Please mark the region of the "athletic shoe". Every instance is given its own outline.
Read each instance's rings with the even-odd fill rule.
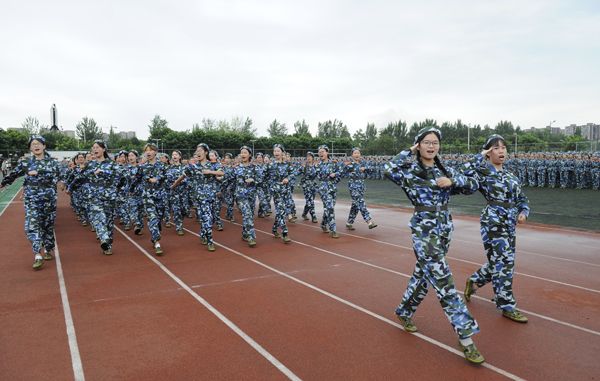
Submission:
[[[207,247],[208,251],[213,252],[216,250],[215,245],[213,243],[209,243],[208,245],[207,243]]]
[[[88,222],[84,221],[81,223],[82,226],[87,227],[88,226]]]
[[[140,227],[136,227],[134,230],[135,235],[142,235],[142,228]]]
[[[413,322],[411,318],[398,315],[396,315],[400,323],[406,332],[412,333],[417,331],[417,327],[416,326]]]
[[[109,249],[110,248],[110,244],[107,242],[102,242],[100,246],[101,246],[102,250],[105,251]]]
[[[222,225],[218,225],[216,230],[219,231],[223,231],[223,226]]]
[[[312,223],[318,223],[318,219],[316,217],[312,217]]]
[[[466,360],[472,363],[476,364],[480,364],[484,362],[485,360],[484,358],[476,347],[474,343],[466,346],[463,346],[459,341],[459,346],[462,350],[464,354]]]
[[[328,233],[330,232],[328,228],[329,227],[323,226],[321,226],[321,228],[323,232],[324,233]]]
[[[355,229],[352,224],[348,223],[345,224],[347,225],[345,225],[348,230],[355,230]]]
[[[125,231],[129,231],[131,230],[131,226],[128,224],[126,225],[125,225],[124,229]]]
[[[280,238],[281,236],[278,231],[273,231],[273,234],[274,238]]]
[[[303,220],[307,221],[308,220],[309,220],[308,216],[304,214],[302,216]]]
[[[523,323],[527,323],[529,319],[518,310],[514,309],[516,310],[509,311],[505,310],[502,312],[503,316],[507,318],[516,322]]]
[[[156,242],[154,245],[155,252],[157,256],[161,256],[163,255],[163,251],[161,247],[159,242]]]
[[[328,234],[330,234],[330,237],[336,239],[340,237],[338,233],[336,231],[332,231]]]
[[[182,236],[184,235],[184,231],[182,230],[177,230],[177,234],[178,236]]]
[[[43,267],[44,263],[44,260],[41,258],[43,257],[36,257],[32,266],[33,269],[37,271],[38,270],[39,270]]]
[[[109,256],[113,254],[112,251],[112,247],[107,248],[109,249],[103,250],[103,254]]]
[[[256,241],[254,239],[250,238],[248,241],[249,248],[250,247],[255,247],[256,245]]]
[[[202,238],[201,236],[200,241],[202,245],[207,245],[207,239],[203,237]]]
[[[282,239],[285,244],[287,244],[291,242],[291,240],[288,235],[289,234],[285,233],[282,235]]]
[[[165,227],[168,228],[172,227],[172,223],[169,221],[168,220],[165,224]]]
[[[369,220],[368,227],[370,229],[372,229],[377,227],[378,225],[371,220],[370,222]]]
[[[55,251],[52,249],[50,250],[46,250],[42,258],[45,260],[52,260],[54,259],[54,255],[53,251]]]

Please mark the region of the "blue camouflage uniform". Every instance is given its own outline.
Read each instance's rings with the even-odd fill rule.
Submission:
[[[289,184],[290,177],[293,176],[293,169],[289,162],[280,162],[274,161],[268,165],[267,174],[268,182],[270,185],[270,190],[273,197],[275,208],[275,218],[272,230],[274,235],[278,236],[278,229],[280,229],[283,235],[287,236],[288,230],[286,223],[287,213],[287,208],[286,201],[288,198],[291,191]],[[288,184],[282,184],[282,181],[287,178],[288,180]]]
[[[214,187],[208,180],[208,176],[203,174],[203,170],[213,170],[210,162],[191,164],[187,165],[184,169],[184,174],[190,181],[193,191],[194,202],[197,209],[197,214],[201,224],[200,235],[202,243],[214,244],[212,232],[213,218],[213,205],[215,197]]]
[[[316,166],[317,180],[320,181],[318,191],[322,201],[324,210],[321,225],[322,230],[326,232],[336,232],[335,207],[337,195],[337,185],[341,179],[341,174],[338,165],[329,159],[328,161],[320,161]]]
[[[151,234],[151,239],[152,243],[158,242],[161,238],[162,222],[166,210],[166,206],[164,202],[165,198],[165,190],[164,183],[166,180],[166,166],[157,159],[155,163],[148,162],[138,165],[134,180],[130,186],[130,190],[135,191],[136,186],[141,186],[142,194],[141,194],[143,209],[147,218],[148,228]],[[153,178],[157,179],[154,183],[149,180]]]
[[[186,214],[186,210],[187,196],[186,192],[187,186],[187,179],[184,179],[181,185],[172,189],[170,187],[183,173],[185,167],[181,164],[171,164],[166,171],[166,179],[165,183],[168,194],[168,206],[172,215],[173,221],[177,232],[183,232],[183,221]]]
[[[57,191],[56,186],[57,182],[62,180],[58,162],[46,154],[44,158],[39,160],[33,157],[20,161],[17,165],[1,182],[2,186],[12,184],[18,177],[25,176],[23,188],[25,215],[25,233],[32,246],[33,254],[40,254],[42,247],[48,252],[54,249],[55,245],[54,232],[54,225],[56,214]],[[37,175],[29,175],[29,171],[37,171]]]
[[[268,164],[256,164],[256,169],[263,181],[257,183],[258,212],[258,217],[265,217],[271,213],[270,192],[270,184],[264,180],[267,176],[268,168]]]
[[[488,262],[468,278],[479,288],[492,281],[497,307],[504,311],[514,311],[516,307],[516,301],[514,297],[512,288],[514,271],[517,217],[521,213],[528,217],[529,211],[528,200],[522,191],[520,182],[517,176],[508,171],[499,171],[490,163],[485,160],[482,155],[478,153],[471,164],[479,183],[479,190],[488,202],[482,212],[480,230]]]
[[[314,164],[312,165],[305,164],[301,171],[302,176],[300,182],[303,192],[305,200],[305,204],[302,215],[303,219],[308,219],[308,215],[310,214],[312,221],[316,222],[315,200],[315,196],[317,191],[316,170],[316,166]]]
[[[448,176],[437,167],[424,167],[412,159],[411,150],[405,150],[395,157],[386,165],[386,176],[402,188],[416,209],[409,223],[415,255],[417,260],[414,271],[402,300],[396,310],[398,317],[411,318],[428,292],[428,282],[434,288],[443,310],[460,339],[466,339],[479,331],[478,325],[457,293],[455,282],[446,259],[453,229],[452,217],[447,209],[448,200],[451,194],[456,192],[471,193],[477,190],[478,185],[475,178],[466,176],[452,168],[447,168]],[[452,182],[451,188],[440,188],[436,183],[436,179],[443,176],[449,177]]]
[[[352,199],[352,203],[347,221],[348,224],[353,224],[358,213],[360,212],[365,222],[369,222],[371,220],[371,216],[366,206],[364,197],[365,191],[365,184],[364,180],[369,174],[373,172],[372,167],[368,166],[364,160],[359,162],[353,161],[343,166],[345,176],[349,177],[348,188]]]
[[[254,227],[254,214],[257,184],[263,181],[262,180],[261,175],[254,164],[251,163],[247,165],[241,164],[234,168],[235,184],[235,199],[242,215],[242,238],[245,240],[256,240],[256,235]]]

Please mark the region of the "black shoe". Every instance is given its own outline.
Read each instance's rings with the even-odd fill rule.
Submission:
[[[318,219],[316,217],[312,217],[312,223],[318,223]]]
[[[110,247],[110,244],[107,242],[102,242],[101,245],[100,245],[103,251],[107,251]]]
[[[142,235],[142,228],[136,227],[134,230],[135,235]]]

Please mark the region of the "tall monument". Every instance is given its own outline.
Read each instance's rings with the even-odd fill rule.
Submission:
[[[51,108],[51,125],[50,130],[53,131],[59,131],[57,119],[57,109],[55,104],[53,104]]]

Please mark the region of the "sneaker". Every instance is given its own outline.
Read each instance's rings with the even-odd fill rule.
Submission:
[[[113,254],[112,251],[112,247],[108,247],[108,249],[104,250],[103,249],[103,254],[109,256]]]
[[[45,252],[42,258],[45,260],[53,260],[54,258],[54,250],[52,249],[48,250],[45,250]]]
[[[38,270],[39,270],[43,267],[44,263],[44,261],[42,257],[40,256],[41,257],[36,256],[33,263],[32,268],[37,271]]]
[[[476,347],[474,343],[466,346],[463,346],[459,341],[459,346],[462,350],[464,354],[466,360],[472,363],[476,364],[480,364],[484,362],[485,360],[484,358]]]
[[[182,236],[184,235],[184,231],[182,230],[177,230],[177,232],[176,232],[178,236]]]
[[[304,214],[302,216],[303,220],[307,221],[308,220],[309,220],[308,216]]]
[[[325,233],[329,233],[329,231],[328,227],[325,226],[321,226],[321,228],[324,234]]]
[[[355,229],[351,223],[346,223],[346,225],[345,225],[348,230],[355,230]]]
[[[285,244],[291,243],[291,239],[289,237],[287,233],[285,233],[282,235],[282,239]]]
[[[124,229],[125,231],[129,231],[131,230],[131,226],[128,224],[126,225],[125,225]]]
[[[256,241],[254,239],[250,238],[248,241],[248,246],[251,247],[255,247],[256,245]]]
[[[101,246],[102,250],[105,251],[109,249],[110,248],[110,244],[107,242],[105,242],[103,241],[100,246]]]
[[[88,222],[84,221],[81,223],[82,226],[87,227],[88,226]]]
[[[330,234],[330,237],[336,239],[340,237],[338,233],[336,231],[332,231],[328,234]]]
[[[413,322],[411,318],[398,315],[396,315],[400,323],[404,329],[405,331],[410,333],[417,332],[417,328],[415,324]]]
[[[207,247],[208,251],[213,252],[216,250],[215,245],[213,243],[209,243],[208,245],[207,243]]]
[[[223,231],[223,226],[222,225],[218,225],[216,230],[219,231]]]
[[[202,245],[207,245],[207,241],[208,242],[206,238],[202,237],[201,236],[200,241]]]
[[[505,310],[502,313],[503,316],[507,318],[516,322],[523,323],[527,323],[529,319],[518,310],[516,310],[516,309],[511,311]]]
[[[165,227],[168,228],[172,227],[172,223],[169,221],[168,220],[165,224]]]
[[[140,227],[136,227],[134,230],[134,234],[137,235],[142,235],[142,228]]]
[[[318,219],[316,217],[312,217],[312,223],[318,223]]]
[[[278,231],[273,231],[273,234],[274,238],[280,238],[281,236]]]
[[[369,220],[368,227],[370,229],[372,229],[377,227],[378,225],[371,220],[370,222]]]
[[[475,294],[476,289],[474,288],[474,284],[472,280],[469,277],[466,282],[465,290],[464,293],[464,297],[466,301],[466,302],[470,302],[471,296]]]
[[[155,252],[157,256],[161,256],[163,255],[163,251],[161,247],[159,242],[156,242],[154,245]]]

